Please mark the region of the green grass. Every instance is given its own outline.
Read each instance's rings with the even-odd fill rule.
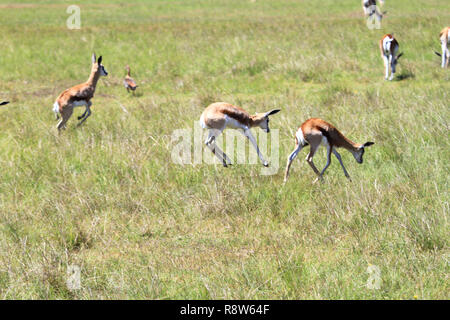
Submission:
[[[9,4],[1,0],[0,100],[12,101],[0,110],[0,298],[9,299],[408,299],[449,299],[449,100],[449,70],[442,70],[433,49],[439,49],[438,32],[450,22],[450,3],[444,0],[410,0],[386,1],[387,14],[380,31],[367,29],[359,0],[323,1],[272,0],[164,1],[81,1],[81,30],[66,29],[67,7],[74,1],[40,1],[33,5]],[[243,106],[252,113],[279,108],[283,110],[272,118],[271,128],[280,130],[280,169],[275,176],[260,175],[261,165],[236,165],[226,170],[219,165],[178,165],[171,163],[171,136],[174,129],[191,128],[207,104],[213,101],[226,101]],[[375,141],[375,145],[366,151],[364,164],[358,165],[347,151],[340,152],[353,181],[347,180],[334,158],[322,184],[312,184],[315,175],[305,161],[305,149],[292,164],[290,181],[282,186],[285,160],[294,147],[294,131],[308,117],[324,117],[355,142]],[[93,103],[93,114],[80,129],[75,127],[78,108],[62,135],[57,135],[51,106],[60,91],[88,79],[91,52],[101,55],[110,76],[100,80]],[[385,82],[377,41],[387,32],[394,32],[405,55],[399,62],[397,81]],[[69,291],[66,285],[68,266],[74,264],[81,267],[81,290]],[[137,96],[127,94],[121,83],[128,63],[139,86]],[[366,288],[369,264],[380,267],[382,283],[379,291]],[[324,165],[325,155],[322,149],[315,158],[318,168]]]

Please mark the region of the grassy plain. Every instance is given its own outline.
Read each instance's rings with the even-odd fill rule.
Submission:
[[[439,49],[438,32],[450,22],[450,3],[445,0],[410,0],[386,1],[387,14],[380,30],[367,29],[359,0],[333,0],[311,1],[288,0],[140,1],[77,1],[81,9],[81,30],[69,30],[66,26],[68,1],[0,2],[0,100],[12,101],[0,111],[0,299],[449,299],[449,71],[441,69],[433,50]],[[221,165],[177,165],[171,162],[172,131],[191,127],[211,101],[227,101],[242,106],[251,112],[283,109],[271,120],[271,128],[280,130],[280,170],[273,176],[260,175],[261,165],[236,165],[225,170]],[[347,151],[340,152],[353,181],[347,180],[334,158],[322,184],[312,184],[315,175],[304,160],[307,151],[303,150],[292,166],[290,181],[282,186],[285,161],[294,146],[293,133],[308,117],[321,117],[333,123],[354,142],[375,141],[375,145],[366,151],[364,164],[358,165]],[[65,132],[58,137],[51,108],[56,96],[63,90],[87,79],[93,50],[102,57],[110,76],[100,80],[93,103],[93,114],[81,128],[75,128],[76,118],[72,117]],[[385,82],[377,42],[386,32],[394,32],[404,53],[395,82]],[[127,63],[140,86],[135,96],[129,95],[121,85]],[[81,268],[81,289],[72,291],[65,285],[70,264]],[[370,264],[381,269],[380,290],[367,288]],[[325,154],[321,149],[315,159],[318,168],[324,166]]]

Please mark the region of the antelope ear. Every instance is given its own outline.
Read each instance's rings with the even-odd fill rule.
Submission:
[[[267,117],[274,114],[278,113],[278,112],[282,110],[279,109],[274,109],[268,112],[266,112],[264,116]]]
[[[368,147],[374,144],[374,142],[368,142],[364,143],[363,147]]]
[[[94,52],[92,55],[92,63],[93,65],[96,61],[96,55]]]
[[[403,54],[403,52],[401,53],[397,56],[397,61]]]
[[[102,56],[100,56],[98,60],[98,65],[100,65],[102,61]]]

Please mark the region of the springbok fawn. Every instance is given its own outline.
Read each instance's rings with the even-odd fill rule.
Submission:
[[[447,68],[449,63],[450,57],[450,52],[448,48],[448,46],[450,43],[450,27],[445,27],[440,33],[440,39],[442,51],[442,53],[439,53],[435,51],[436,54],[442,58],[441,68]]]
[[[397,41],[392,34],[387,34],[382,37],[379,44],[382,58],[383,58],[385,69],[385,80],[392,80],[396,71],[396,66],[400,57],[404,54],[403,53],[397,54],[399,49],[399,45]],[[391,74],[389,77],[389,66],[391,70]]]
[[[5,105],[9,103],[9,101],[4,101],[0,103],[0,107],[2,105]]]
[[[134,92],[138,86],[136,84],[134,80],[130,75],[130,68],[128,65],[126,66],[127,74],[124,80],[124,85],[128,92],[131,90]]]
[[[375,15],[378,21],[381,21],[383,17],[383,14],[379,12],[376,0],[362,0],[362,5],[364,12],[364,14],[368,17],[372,17],[370,16]],[[381,7],[382,5],[383,7],[384,1],[381,0],[380,3]]]
[[[91,114],[90,108],[92,104],[91,99],[93,98],[98,80],[99,80],[100,76],[107,76],[107,72],[102,64],[102,56],[99,57],[97,62],[95,52],[92,56],[92,66],[90,76],[86,82],[75,86],[64,91],[59,95],[54,104],[53,109],[57,120],[59,119],[59,115],[61,115],[61,119],[57,126],[58,130],[59,131],[64,128],[68,120],[72,115],[74,107],[85,106],[86,108],[83,114],[78,117],[79,122],[77,126],[80,126]]]
[[[265,113],[258,113],[255,115],[251,115],[241,108],[224,102],[211,103],[206,109],[205,109],[200,118],[200,123],[203,129],[209,129],[209,135],[205,142],[206,146],[213,152],[223,164],[224,168],[231,164],[231,161],[225,153],[216,145],[215,141],[220,134],[227,128],[237,129],[241,129],[245,137],[247,137],[255,149],[263,165],[267,167],[270,164],[265,160],[258,147],[255,139],[250,130],[253,127],[259,127],[266,132],[270,132],[269,125],[269,116],[279,112],[279,109],[275,109]]]
[[[367,142],[363,144],[358,144],[353,142],[348,139],[335,127],[331,124],[323,120],[316,118],[311,118],[304,122],[296,132],[295,137],[296,146],[294,150],[290,155],[287,161],[287,165],[285,173],[284,182],[288,181],[289,171],[292,162],[303,147],[310,145],[310,151],[306,158],[306,160],[314,171],[319,176],[314,181],[315,183],[318,179],[322,180],[322,177],[331,162],[331,153],[334,154],[342,166],[345,176],[350,179],[350,177],[344,166],[340,155],[336,149],[339,148],[344,148],[351,152],[358,163],[363,163],[363,157],[365,150],[365,148],[374,144],[373,142]],[[325,145],[327,149],[327,161],[325,166],[320,173],[313,162],[313,157],[321,144]]]

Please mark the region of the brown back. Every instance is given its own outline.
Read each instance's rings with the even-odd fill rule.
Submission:
[[[301,127],[302,131],[305,136],[306,140],[308,133],[313,133],[314,131],[319,132],[326,137],[328,141],[332,146],[345,148],[348,149],[354,149],[357,145],[353,142],[345,137],[335,126],[321,119],[317,118],[312,118],[304,122]]]
[[[221,112],[238,121],[246,125],[250,125],[250,117],[249,113],[240,107],[236,106],[226,103],[220,103],[220,105],[218,105],[218,107],[217,111]]]

